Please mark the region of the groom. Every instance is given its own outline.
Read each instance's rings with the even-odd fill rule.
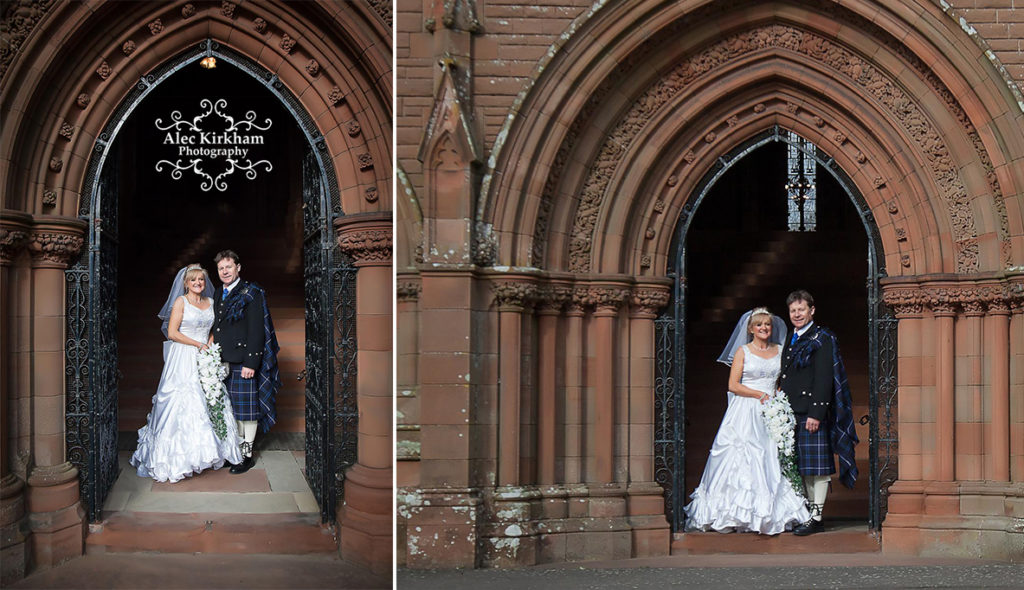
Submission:
[[[219,277],[223,285],[215,294],[215,318],[212,330],[214,342],[221,344],[221,359],[229,364],[230,372],[225,382],[238,428],[238,432],[243,441],[240,445],[243,461],[229,469],[234,474],[244,473],[254,466],[252,452],[258,424],[265,434],[276,420],[275,407],[275,395],[281,384],[277,362],[278,344],[266,302],[265,291],[257,284],[242,280],[239,275],[241,267],[238,255],[231,250],[223,250],[216,255],[215,260]]]
[[[804,480],[811,518],[794,529],[794,535],[803,536],[824,531],[822,513],[832,475],[836,472],[833,452],[838,453],[842,467],[840,479],[847,487],[853,487],[857,474],[853,446],[858,442],[852,420],[852,403],[844,369],[835,336],[828,330],[814,324],[814,298],[805,290],[796,290],[787,297],[790,318],[794,331],[783,347],[779,388],[787,395],[797,421],[796,443],[798,468]]]

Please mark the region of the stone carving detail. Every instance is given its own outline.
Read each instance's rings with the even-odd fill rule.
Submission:
[[[495,302],[499,307],[509,307],[524,308],[534,300],[537,292],[537,288],[534,284],[521,281],[503,281],[492,283],[492,290],[494,294]]]
[[[42,262],[61,265],[66,267],[80,251],[84,242],[83,237],[66,233],[48,232],[32,233],[29,242],[29,250],[35,262]]]
[[[765,112],[767,106],[763,103],[758,103],[753,107],[753,111],[758,114]]]
[[[886,181],[881,177],[877,177],[873,179],[873,185],[876,189],[884,187],[886,185]]]
[[[187,3],[182,7],[181,14],[184,19],[188,19],[195,15],[196,11],[195,6],[191,3]]]
[[[726,121],[728,127],[732,128],[737,126],[739,122],[739,120],[737,116],[734,115],[729,117]]]
[[[895,227],[895,234],[898,241],[907,241],[908,237],[905,229],[901,227]]]
[[[148,26],[151,35],[156,35],[162,32],[164,29],[161,19],[157,18],[149,23]]]
[[[234,2],[223,1],[221,5],[221,14],[229,19],[234,19],[234,13],[236,6]]]
[[[866,156],[863,152],[860,151],[859,150],[855,156],[855,160],[859,163],[862,164],[866,162],[867,161],[867,157]]]
[[[102,61],[100,66],[96,70],[97,75],[104,81],[109,77],[112,72],[112,70],[106,61]]]
[[[978,249],[973,218],[967,204],[966,189],[951,155],[941,135],[918,105],[895,83],[869,62],[833,41],[787,25],[771,24],[730,36],[717,42],[678,64],[643,93],[607,136],[590,167],[580,193],[569,245],[569,269],[574,272],[589,272],[593,230],[609,184],[619,163],[651,115],[676,96],[692,81],[732,60],[751,52],[771,48],[793,51],[815,59],[849,78],[884,105],[920,147],[927,158],[933,175],[950,210],[957,253],[958,272],[976,272],[978,268]],[[792,114],[798,113],[799,105],[790,102],[785,108]],[[932,85],[941,86],[941,81],[928,71]],[[856,159],[862,164],[867,158],[859,152]],[[950,104],[955,104],[955,97],[949,97]],[[880,31],[875,25],[864,24]],[[941,91],[948,93],[943,85]]]
[[[372,263],[389,263],[392,256],[392,236],[390,231],[382,229],[349,230],[338,235],[338,243],[341,250],[354,258],[357,264]]]
[[[640,263],[640,269],[649,269],[652,265],[652,258],[650,254],[645,254],[641,256]]]
[[[824,127],[825,123],[824,119],[819,116],[815,116],[813,119],[815,126],[819,128]]]
[[[676,186],[678,183],[678,177],[675,175],[670,175],[666,182],[667,186],[672,187]]]
[[[378,189],[374,186],[370,186],[365,190],[364,197],[366,201],[372,203],[378,201]]]
[[[798,112],[799,108],[797,104],[791,102],[787,102],[785,109],[789,114],[794,115]]]
[[[493,232],[493,226],[478,221],[475,226],[472,256],[473,262],[478,266],[486,267],[493,265],[497,258],[498,245],[496,236]]]
[[[598,311],[617,311],[629,300],[630,292],[628,289],[615,287],[590,287],[588,290],[588,296]]]
[[[911,264],[911,259],[909,255],[903,254],[905,255],[901,255],[901,266],[905,268],[910,268]]]
[[[90,104],[91,100],[89,94],[85,93],[80,93],[76,99],[76,103],[79,108],[84,109]]]
[[[344,99],[344,94],[340,88],[336,86],[334,86],[328,96],[328,100],[335,106]]]
[[[631,304],[635,308],[642,314],[654,317],[668,304],[670,294],[667,289],[659,289],[643,287],[635,289],[632,293]]]
[[[847,141],[847,137],[844,133],[840,132],[836,132],[833,137],[835,142],[841,145]]]
[[[290,54],[296,44],[296,40],[291,37],[287,33],[283,33],[279,46],[286,54]]]
[[[311,59],[309,63],[305,67],[306,70],[311,77],[315,77],[319,74],[320,66],[316,59]]]
[[[29,235],[26,231],[13,228],[9,229],[0,225],[0,261],[4,265],[10,265],[22,248],[27,242]]]
[[[405,281],[398,281],[396,287],[396,296],[399,301],[415,301],[419,299],[422,290],[422,286],[419,282]]]
[[[2,38],[0,45],[0,79],[3,78],[25,40],[31,33],[35,26],[51,7],[57,3],[52,0],[24,0],[8,1],[4,0],[3,17],[4,22]]]
[[[566,285],[546,285],[538,288],[537,295],[537,301],[543,311],[556,312],[560,311],[570,302],[573,293],[573,289]]]
[[[717,138],[717,137],[716,133],[712,132],[708,132],[704,137],[704,141],[709,144],[714,142]]]
[[[358,136],[361,132],[361,127],[357,120],[350,120],[347,125],[347,130],[348,134],[352,137]]]
[[[966,300],[961,303],[964,314],[968,316],[982,316],[985,314],[986,306],[984,302],[980,300],[975,299],[973,300]]]
[[[893,199],[887,203],[887,209],[890,214],[895,215],[898,213],[899,209],[897,200]]]
[[[883,293],[883,301],[888,305],[892,307],[897,317],[920,317],[923,312],[925,300],[922,293],[917,289],[909,288],[911,289],[900,289],[888,290]]]
[[[67,122],[63,122],[60,127],[59,132],[60,137],[68,141],[72,141],[74,134],[74,127]]]
[[[257,17],[253,22],[253,28],[261,35],[265,33],[268,27],[268,23],[261,17]]]
[[[645,238],[649,240],[654,238],[656,235],[656,230],[652,227],[648,227],[648,228],[645,232]]]
[[[366,0],[371,7],[386,24],[390,30],[393,26],[392,0]]]
[[[43,206],[51,208],[56,206],[57,198],[57,194],[54,190],[50,189],[45,189],[42,195],[42,202]]]
[[[63,161],[56,157],[52,157],[49,163],[49,167],[51,171],[56,172],[60,172],[63,166]]]
[[[362,153],[357,156],[358,163],[359,169],[363,171],[371,168],[375,165],[371,153]]]
[[[129,39],[123,43],[122,47],[122,51],[126,56],[130,56],[137,48],[136,43],[132,40]]]
[[[692,164],[696,159],[696,155],[693,150],[688,150],[683,157],[687,163]]]
[[[657,213],[663,213],[665,209],[665,201],[658,199],[660,200],[656,200],[653,209]]]

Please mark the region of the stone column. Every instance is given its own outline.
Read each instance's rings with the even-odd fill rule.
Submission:
[[[963,345],[958,359],[963,369],[955,374],[955,423],[954,428],[955,450],[954,463],[955,481],[984,479],[985,450],[984,388],[984,351],[983,333],[985,304],[978,299],[962,300],[963,317],[956,325],[957,336],[956,341]]]
[[[534,285],[520,281],[494,282],[493,288],[499,315],[499,329],[500,347],[499,351],[498,438],[498,456],[497,485],[502,486],[512,486],[520,484],[520,391],[522,367],[522,315],[525,307],[536,291]]]
[[[922,476],[922,389],[924,382],[922,372],[922,358],[923,354],[922,329],[923,302],[915,291],[886,293],[885,301],[894,308],[895,315],[898,320],[897,334],[898,350],[898,387],[899,393],[897,421],[899,437],[898,476],[899,481],[920,481]]]
[[[615,323],[619,310],[630,293],[625,289],[610,287],[595,287],[591,289],[595,301],[594,324],[595,367],[593,373],[595,402],[593,448],[595,459],[596,473],[587,475],[591,482],[608,483],[616,481],[614,472],[615,450],[615,425],[618,418],[615,412],[615,368],[616,364],[615,349],[616,338]]]
[[[31,230],[31,216],[21,212],[4,210],[0,219],[0,414],[4,422],[2,426],[4,432],[0,438],[0,565],[0,584],[6,586],[24,577],[27,571],[28,525],[25,515],[24,481],[12,472],[10,460],[16,423],[12,416],[11,397],[13,360],[12,356],[14,307],[12,301],[10,268],[27,243]]]
[[[558,424],[556,420],[559,414],[557,407],[557,370],[558,358],[564,351],[559,349],[559,340],[558,325],[561,312],[570,295],[569,287],[550,287],[544,290],[537,312],[538,320],[538,364],[537,467],[537,483],[544,485],[556,483],[556,459],[558,455],[556,440]]]
[[[991,399],[989,421],[989,434],[985,454],[989,460],[989,468],[985,474],[985,479],[995,481],[1010,481],[1010,323],[1011,317],[1010,308],[1005,298],[999,297],[989,302],[987,323],[988,341],[990,353]]]
[[[934,314],[936,345],[936,383],[937,401],[935,409],[935,438],[936,480],[941,481],[953,481],[955,477],[955,342],[954,324],[956,313],[955,304],[933,299],[932,306]]]
[[[390,213],[358,215],[335,220],[335,228],[340,249],[354,258],[357,267],[356,294],[358,444],[358,461],[345,473],[345,503],[338,507],[341,554],[343,558],[360,563],[379,573],[390,573],[392,561],[392,476],[393,439],[392,432],[393,402],[392,363],[392,305],[394,289],[392,283],[392,227]]]
[[[566,314],[565,363],[564,453],[565,468],[564,483],[582,483],[584,460],[583,429],[584,368],[585,356],[584,346],[584,325],[585,307],[588,300],[586,289],[574,289]]]
[[[28,478],[28,504],[30,528],[32,532],[32,560],[36,567],[50,567],[82,554],[84,546],[85,522],[84,511],[80,503],[78,470],[65,459],[64,402],[64,337],[65,315],[64,298],[65,288],[64,271],[82,248],[87,224],[79,219],[51,216],[36,217],[28,246],[32,257],[32,290],[33,296],[32,333],[32,439],[33,463]]]

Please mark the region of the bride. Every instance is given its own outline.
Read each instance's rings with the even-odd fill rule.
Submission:
[[[715,439],[700,483],[691,496],[692,502],[683,509],[687,515],[686,529],[691,531],[748,532],[775,535],[806,521],[810,517],[804,502],[782,474],[777,450],[762,420],[760,406],[774,394],[781,363],[781,343],[786,333],[785,323],[762,306],[745,313],[738,323],[727,346],[718,360],[730,366],[728,406]]]
[[[241,463],[236,426],[229,403],[224,410],[227,433],[222,441],[216,434],[208,413],[206,400],[199,377],[198,352],[207,348],[210,342],[210,329],[214,321],[212,291],[206,271],[197,263],[180,269],[175,278],[166,303],[158,315],[163,321],[162,331],[171,340],[164,345],[164,366],[146,425],[138,431],[138,446],[130,461],[140,477],[150,477],[160,482],[176,482],[208,468],[218,469],[226,463]]]

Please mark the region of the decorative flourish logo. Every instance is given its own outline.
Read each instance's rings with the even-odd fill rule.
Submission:
[[[251,110],[240,120],[226,114],[227,99],[212,100],[203,98],[199,104],[204,111],[190,120],[184,119],[180,111],[172,111],[169,121],[166,125],[162,119],[156,119],[155,127],[165,133],[161,144],[176,148],[178,158],[173,161],[165,159],[157,162],[155,167],[158,173],[169,167],[172,180],[180,180],[184,172],[190,170],[202,179],[200,187],[204,192],[213,189],[223,192],[228,188],[226,178],[236,171],[244,171],[247,179],[254,180],[260,167],[267,173],[274,168],[268,160],[253,161],[249,158],[251,146],[266,145],[263,133],[271,127],[272,121],[266,117],[262,126],[256,122],[256,113]]]

